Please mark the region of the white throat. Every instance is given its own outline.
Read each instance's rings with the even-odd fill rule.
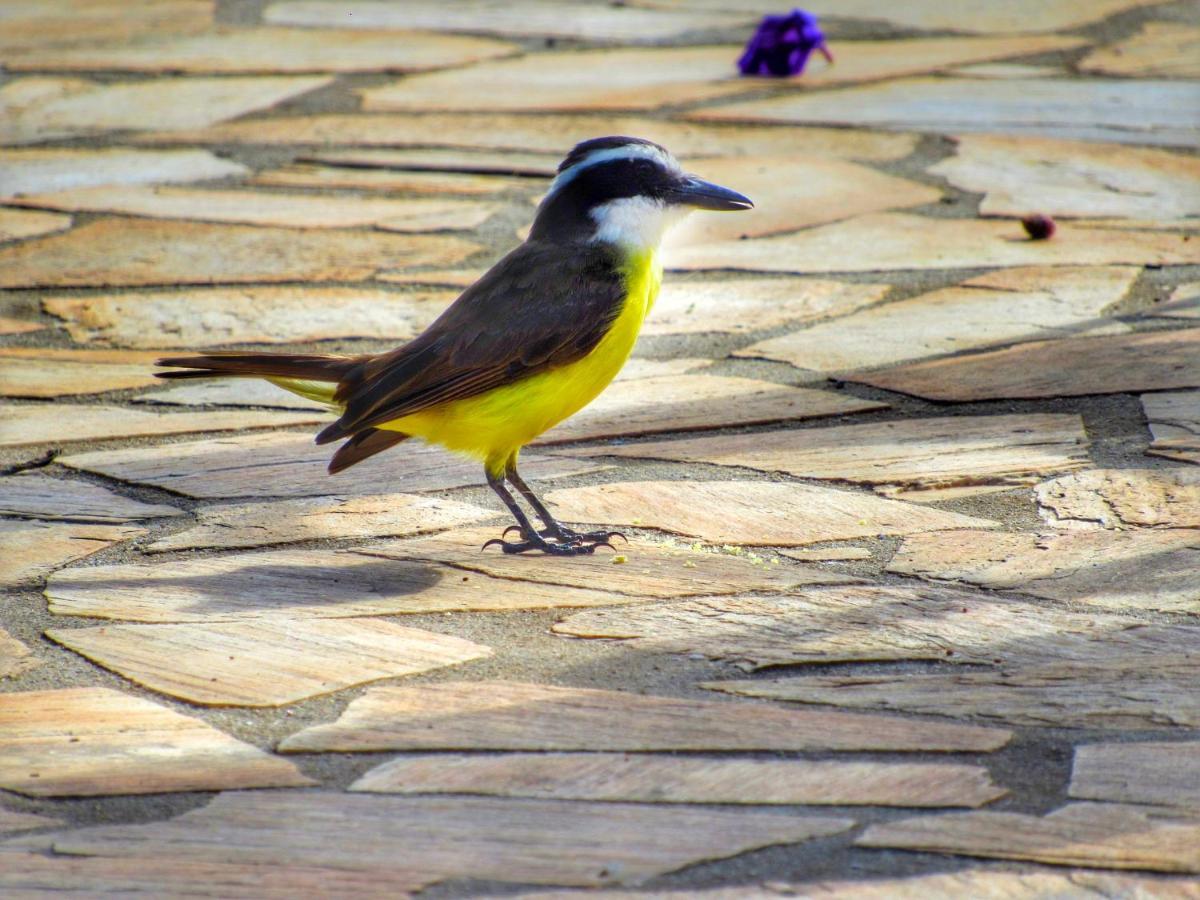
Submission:
[[[628,197],[607,202],[592,209],[589,213],[598,226],[591,240],[598,242],[613,243],[632,250],[656,250],[667,229],[681,220],[690,210],[687,206],[671,205],[646,197]]]

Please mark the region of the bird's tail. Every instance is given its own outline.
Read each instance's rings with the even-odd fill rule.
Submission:
[[[333,405],[333,397],[338,383],[346,373],[361,361],[361,357],[349,357],[238,352],[218,352],[203,355],[164,358],[156,361],[156,365],[173,369],[154,373],[158,377],[168,379],[183,379],[221,377],[259,378],[267,380],[289,391],[317,402]]]

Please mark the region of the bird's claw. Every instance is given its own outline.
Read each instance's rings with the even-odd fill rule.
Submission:
[[[500,547],[504,554],[519,554],[537,550],[549,555],[566,556],[592,555],[598,547],[605,547],[616,552],[614,547],[605,539],[589,540],[590,535],[576,535],[572,532],[572,538],[568,540],[547,540],[544,532],[531,535],[516,526],[511,526],[503,532],[502,537],[489,540],[481,547],[481,553],[494,545]],[[514,528],[523,535],[523,541],[508,541],[503,538]]]
[[[612,538],[617,537],[628,543],[628,539],[622,532],[601,530],[580,533],[568,528],[560,526],[557,531],[550,529],[541,532],[542,536],[555,538],[562,543],[588,543],[598,545],[607,545]]]

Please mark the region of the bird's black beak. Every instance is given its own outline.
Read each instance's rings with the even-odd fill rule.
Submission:
[[[704,180],[692,175],[685,175],[677,185],[672,196],[672,202],[705,210],[728,211],[752,209],[754,205],[750,199],[733,190]]]

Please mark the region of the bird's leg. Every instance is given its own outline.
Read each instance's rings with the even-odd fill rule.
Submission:
[[[487,471],[486,475],[489,486],[493,489],[516,519],[522,540],[510,542],[499,537],[488,541],[482,546],[484,550],[493,545],[498,545],[506,555],[538,550],[548,554],[569,556],[593,553],[599,543],[574,543],[549,541],[533,527],[528,518],[504,485],[503,477]]]
[[[544,537],[551,537],[564,543],[573,544],[588,543],[598,546],[609,546],[608,541],[613,537],[620,537],[627,541],[624,534],[614,531],[598,531],[578,533],[557,521],[528,485],[521,479],[514,461],[508,464],[505,474],[506,479],[518,490],[534,510],[546,527],[539,533]]]

